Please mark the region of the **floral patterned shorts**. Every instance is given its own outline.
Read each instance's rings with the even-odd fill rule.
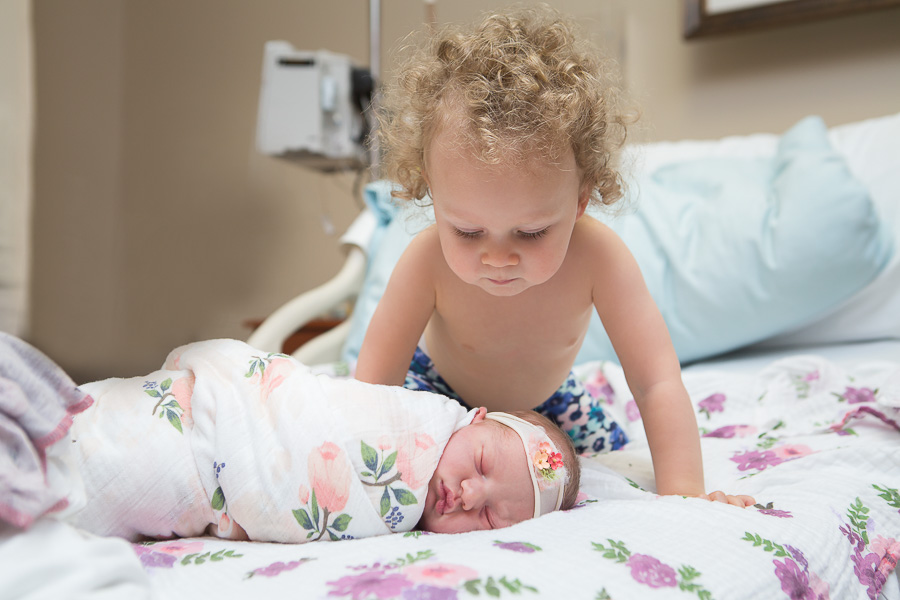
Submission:
[[[580,381],[571,373],[560,388],[546,401],[534,409],[558,425],[572,440],[578,454],[619,449],[628,442],[625,432],[615,421],[606,414],[600,402],[591,396]],[[417,346],[404,385],[407,389],[433,392],[452,398],[468,409],[472,408],[458,396],[436,370],[433,361]]]

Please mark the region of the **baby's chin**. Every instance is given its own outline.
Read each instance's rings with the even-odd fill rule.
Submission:
[[[429,487],[424,506],[423,512],[416,526],[416,529],[424,531],[434,532],[435,522],[437,515],[434,513],[435,499],[430,487]]]

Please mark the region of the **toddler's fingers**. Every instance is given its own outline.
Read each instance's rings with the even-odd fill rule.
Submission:
[[[708,494],[704,494],[697,497],[711,501],[725,503],[741,508],[745,508],[756,503],[753,497],[745,495],[729,495],[717,490]]]
[[[738,496],[727,495],[728,503],[739,508],[745,508],[744,500]]]
[[[729,503],[728,496],[721,491],[715,491],[706,495],[708,500],[711,501],[726,503]]]

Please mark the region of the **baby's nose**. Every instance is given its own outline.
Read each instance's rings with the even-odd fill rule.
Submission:
[[[474,510],[480,510],[485,503],[486,493],[484,481],[478,478],[471,478],[461,482],[461,502],[463,510],[467,511]]]

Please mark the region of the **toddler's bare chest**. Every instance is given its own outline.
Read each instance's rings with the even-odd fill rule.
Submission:
[[[533,288],[513,297],[495,297],[476,289],[438,299],[437,308],[432,325],[438,335],[458,348],[487,358],[492,356],[499,357],[523,356],[535,353],[563,355],[576,352],[585,334],[593,308],[589,291],[576,289],[557,289],[549,287],[545,289]]]

